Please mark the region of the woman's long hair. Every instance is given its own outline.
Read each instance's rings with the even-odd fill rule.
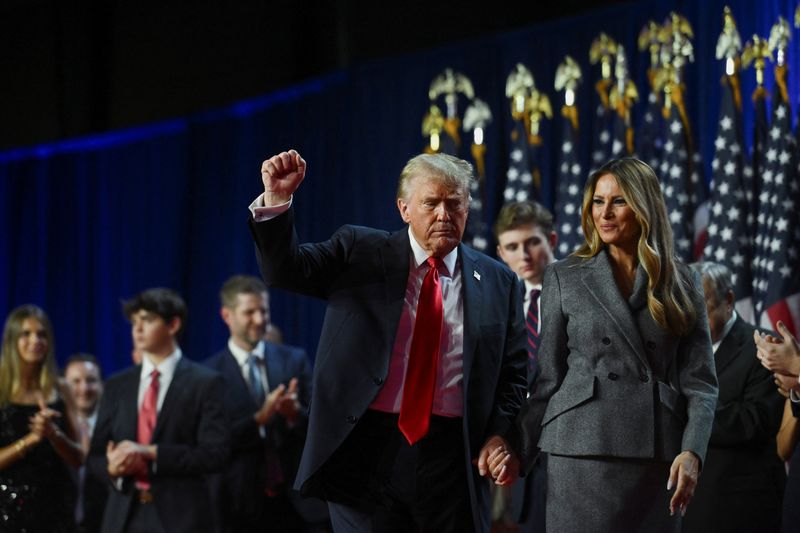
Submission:
[[[664,329],[678,336],[685,334],[691,329],[697,317],[690,295],[692,284],[687,274],[678,269],[678,260],[674,255],[673,237],[660,185],[654,172],[650,166],[636,158],[623,158],[610,161],[590,175],[584,190],[582,218],[582,228],[586,241],[574,254],[581,257],[592,257],[598,254],[604,246],[593,220],[592,205],[596,184],[600,177],[609,174],[615,178],[627,203],[632,209],[641,229],[637,246],[637,257],[648,276],[647,298],[648,308],[654,320]]]
[[[4,325],[0,355],[0,408],[6,407],[21,387],[20,364],[20,356],[18,348],[18,341],[22,334],[23,323],[26,319],[31,318],[39,322],[45,330],[47,336],[48,346],[47,352],[40,368],[38,381],[44,397],[47,401],[51,398],[57,384],[57,373],[54,354],[54,342],[52,325],[46,313],[40,308],[34,305],[23,305],[13,310],[9,315]]]

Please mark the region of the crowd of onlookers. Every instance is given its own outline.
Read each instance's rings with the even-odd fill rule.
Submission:
[[[31,304],[15,308],[6,318],[0,362],[0,532],[193,531],[247,532],[251,531],[328,532],[327,507],[319,500],[301,498],[290,489],[304,443],[311,383],[310,361],[303,349],[282,344],[278,328],[270,322],[268,293],[262,281],[250,276],[233,276],[222,286],[220,315],[230,331],[229,341],[218,353],[197,363],[183,354],[178,342],[187,311],[182,298],[171,289],[147,289],[124,304],[124,312],[131,324],[133,366],[106,380],[96,357],[82,352],[68,358],[59,374],[54,353],[53,328],[45,311]]]

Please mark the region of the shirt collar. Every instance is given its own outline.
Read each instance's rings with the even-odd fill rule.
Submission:
[[[149,377],[153,370],[157,369],[159,371],[162,381],[169,379],[173,376],[176,368],[182,356],[182,351],[177,345],[175,350],[171,353],[156,367],[147,355],[143,356],[141,376],[143,378]]]
[[[258,358],[263,359],[265,350],[264,342],[260,341],[252,351],[248,351],[243,349],[234,343],[233,338],[229,338],[228,345],[229,350],[236,360],[240,367],[245,366],[251,354]]]
[[[415,267],[418,268],[430,257],[426,251],[421,247],[413,235],[410,226],[408,230],[409,239],[413,254]],[[450,277],[452,277],[455,271],[456,264],[458,257],[458,245],[452,251],[445,256],[442,260],[449,273]]]
[[[738,316],[734,308],[731,318],[726,322],[722,332],[722,334],[718,342],[714,343],[712,347],[714,353],[717,349],[731,330]]]

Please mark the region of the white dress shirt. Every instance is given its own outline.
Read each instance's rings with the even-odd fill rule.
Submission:
[[[164,400],[174,375],[176,367],[182,356],[181,349],[176,346],[176,349],[156,366],[146,354],[143,358],[138,393],[137,407],[141,409],[145,394],[152,380],[151,374],[156,368],[159,372],[159,389],[157,405],[157,413],[160,413]]]
[[[432,411],[434,415],[453,417],[463,416],[463,316],[462,276],[457,247],[442,259],[448,273],[440,272],[440,282],[442,290],[444,318]],[[429,270],[427,263],[428,255],[417,242],[409,229],[409,236],[412,253],[410,260],[410,270],[405,293],[404,303],[390,360],[389,373],[384,384],[370,407],[384,412],[399,413],[400,409],[405,375],[407,368],[422,281]]]

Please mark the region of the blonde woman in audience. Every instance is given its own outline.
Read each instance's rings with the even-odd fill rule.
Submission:
[[[34,305],[24,305],[12,310],[5,323],[0,351],[0,531],[55,532],[74,531],[74,489],[66,465],[80,466],[84,454],[75,439],[74,427],[66,415],[65,397],[59,391],[54,354],[52,325],[44,311]]]

